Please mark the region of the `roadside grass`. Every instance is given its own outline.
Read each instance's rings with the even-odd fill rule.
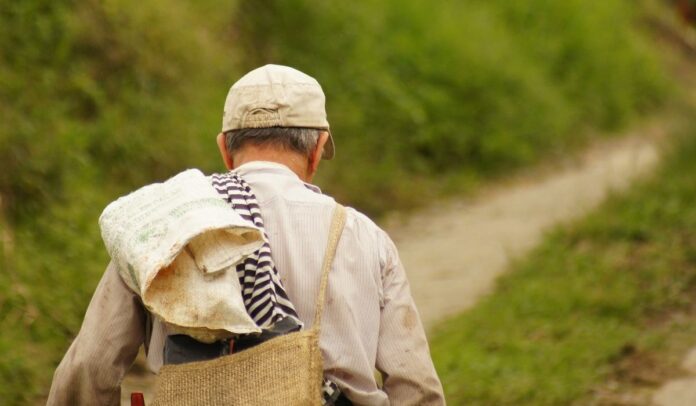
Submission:
[[[598,210],[575,224],[556,230],[528,257],[515,265],[512,272],[500,279],[495,292],[470,311],[443,323],[435,329],[431,343],[433,356],[450,404],[507,405],[555,405],[589,401],[603,382],[616,378],[628,357],[684,347],[683,334],[677,341],[669,339],[675,331],[686,327],[673,319],[674,315],[691,310],[696,302],[696,146],[696,124],[691,122],[673,150],[669,152],[660,171],[651,179],[635,187],[627,195],[612,198]]]
[[[596,385],[574,404],[581,405],[609,405],[636,406],[650,404],[655,391],[669,380],[684,376],[683,361],[687,353],[696,343],[696,300],[689,306],[676,306],[656,316],[655,320],[647,323],[647,331],[637,341],[624,347],[619,357],[613,360],[610,373],[606,379]],[[691,296],[696,298],[696,292]]]

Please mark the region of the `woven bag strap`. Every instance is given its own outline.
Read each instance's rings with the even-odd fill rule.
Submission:
[[[328,278],[329,274],[340,238],[346,221],[346,210],[344,206],[337,203],[333,213],[332,223],[330,227],[329,236],[323,262],[319,293],[317,300],[314,322],[312,329],[320,330],[321,325],[321,321],[325,300],[325,295],[328,282]]]

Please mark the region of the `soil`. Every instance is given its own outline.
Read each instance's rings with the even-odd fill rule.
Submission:
[[[682,363],[682,369],[686,372],[685,376],[680,377],[669,381],[662,385],[654,394],[652,399],[655,405],[662,406],[691,406],[696,405],[696,346],[686,355]]]
[[[649,126],[637,134],[629,134],[620,138],[596,143],[582,154],[546,165],[511,181],[488,188],[472,201],[453,201],[436,205],[414,214],[404,221],[392,221],[388,228],[398,247],[412,287],[413,295],[426,326],[431,327],[439,321],[473,306],[481,296],[491,291],[497,277],[507,269],[511,261],[522,256],[537,245],[548,230],[556,225],[576,219],[595,207],[609,195],[623,190],[637,178],[650,172],[658,161],[660,132],[656,126]]]

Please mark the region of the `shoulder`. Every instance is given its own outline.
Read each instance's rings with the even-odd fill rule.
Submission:
[[[396,247],[386,231],[376,224],[373,220],[363,213],[352,207],[347,207],[346,232],[351,237],[356,238],[359,242],[365,253],[370,252],[378,256],[381,267],[383,267],[389,262],[389,258],[396,254]]]
[[[352,207],[346,207],[346,229],[368,234],[376,236],[383,234],[386,234],[373,220],[363,213]]]

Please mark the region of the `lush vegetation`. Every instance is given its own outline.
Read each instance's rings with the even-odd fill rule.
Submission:
[[[569,404],[588,397],[590,389],[607,378],[622,357],[634,353],[647,353],[663,346],[664,330],[658,328],[670,313],[696,305],[696,183],[696,161],[696,125],[692,125],[659,174],[649,182],[638,187],[625,197],[611,199],[602,209],[576,224],[555,232],[529,257],[514,267],[514,272],[501,279],[495,292],[471,311],[443,324],[432,343],[432,348],[450,403],[480,405],[550,405]]]
[[[318,77],[327,92],[329,113],[339,152],[335,162],[325,164],[320,185],[343,200],[373,213],[420,203],[413,187],[429,187],[433,193],[464,189],[482,178],[532,162],[547,151],[576,144],[588,130],[610,130],[661,102],[669,88],[647,41],[634,24],[641,9],[627,0],[595,2],[529,0],[525,2],[483,1],[426,3],[415,0],[348,2],[258,0],[216,1],[55,0],[51,2],[29,0],[0,3],[0,185],[0,329],[0,398],[6,404],[20,404],[45,392],[53,369],[80,324],[84,308],[107,259],[95,223],[102,208],[115,197],[142,184],[167,177],[191,165],[210,171],[221,169],[212,139],[219,128],[222,103],[229,86],[245,69],[267,62],[290,64]]]
[[[289,2],[248,0],[239,4],[244,15],[251,15],[258,6],[266,11],[263,18],[240,21],[239,32],[246,54],[254,56],[244,61],[247,67],[274,60],[312,72],[323,83],[329,98],[328,108],[339,146],[338,160],[324,179],[331,191],[374,212],[393,206],[394,202],[417,203],[411,186],[421,180],[426,188],[460,188],[464,182],[534,161],[542,152],[574,142],[589,128],[613,128],[660,99],[665,84],[645,43],[632,24],[641,8],[630,2],[542,1],[495,1],[439,2],[436,7],[414,0],[370,0],[363,5],[305,0]],[[453,182],[443,182],[447,175],[454,175]],[[439,183],[426,182],[436,176]],[[355,170],[342,171],[347,165]]]

